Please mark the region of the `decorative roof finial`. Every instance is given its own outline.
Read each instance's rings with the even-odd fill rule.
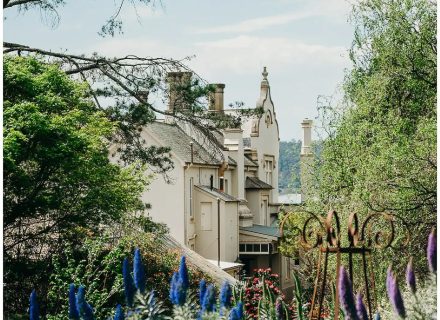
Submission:
[[[268,73],[266,68],[265,66],[262,73],[263,77],[263,80],[267,80]]]

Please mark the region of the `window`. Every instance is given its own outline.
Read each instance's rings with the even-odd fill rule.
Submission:
[[[239,253],[242,254],[269,254],[270,244],[264,243],[263,244],[257,243],[247,243],[245,244],[239,244]]]
[[[261,206],[262,208],[260,219],[260,224],[264,225],[268,225],[270,219],[269,218],[269,199],[267,195],[263,195],[262,198]]]
[[[274,167],[273,162],[273,157],[265,157],[264,167],[265,173],[266,183],[272,185],[273,175],[273,171]]]
[[[201,230],[204,231],[208,231],[212,230],[212,202],[202,202],[201,205]]]

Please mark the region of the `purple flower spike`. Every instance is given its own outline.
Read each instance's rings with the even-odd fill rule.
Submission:
[[[341,266],[339,272],[339,295],[341,306],[344,312],[345,316],[345,320],[358,320],[353,294],[351,281],[347,272],[343,266]]]
[[[406,316],[406,312],[400,290],[397,281],[392,272],[390,267],[388,270],[387,280],[386,285],[387,283],[387,289],[388,297],[392,305],[395,312],[400,318],[404,319]]]
[[[410,260],[408,263],[406,271],[406,278],[407,284],[413,294],[417,293],[416,292],[416,280],[413,266],[412,259],[411,257]]]
[[[428,241],[427,252],[427,256],[429,267],[431,272],[436,273],[437,258],[436,239],[436,235],[434,230],[432,230],[429,236]]]
[[[358,293],[356,297],[356,305],[357,315],[359,320],[369,320],[367,311],[362,299],[362,294],[360,293]]]

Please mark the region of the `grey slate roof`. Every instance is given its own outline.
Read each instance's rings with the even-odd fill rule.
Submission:
[[[218,198],[226,202],[238,202],[239,200],[234,197],[215,188],[212,189],[208,186],[196,185],[196,187],[212,195],[213,197]]]
[[[277,227],[270,226],[258,225],[254,224],[253,226],[249,227],[241,227],[238,229],[245,231],[256,233],[268,236],[275,237],[280,237],[279,228]]]
[[[220,158],[215,156],[190,137],[181,129],[176,125],[159,122],[153,122],[145,128],[150,131],[166,146],[170,147],[171,151],[175,153],[177,157],[187,163],[191,163],[191,150],[190,143],[193,142],[193,162],[197,164],[209,164],[220,165],[222,162]]]
[[[247,189],[272,189],[274,188],[270,185],[266,183],[255,177],[248,177],[246,178],[245,187]]]

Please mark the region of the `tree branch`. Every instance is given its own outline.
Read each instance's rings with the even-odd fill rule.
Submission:
[[[3,0],[3,8],[8,8],[13,7],[18,5],[29,4],[34,4],[40,2],[41,4],[41,0],[12,0],[14,1],[8,0]]]

